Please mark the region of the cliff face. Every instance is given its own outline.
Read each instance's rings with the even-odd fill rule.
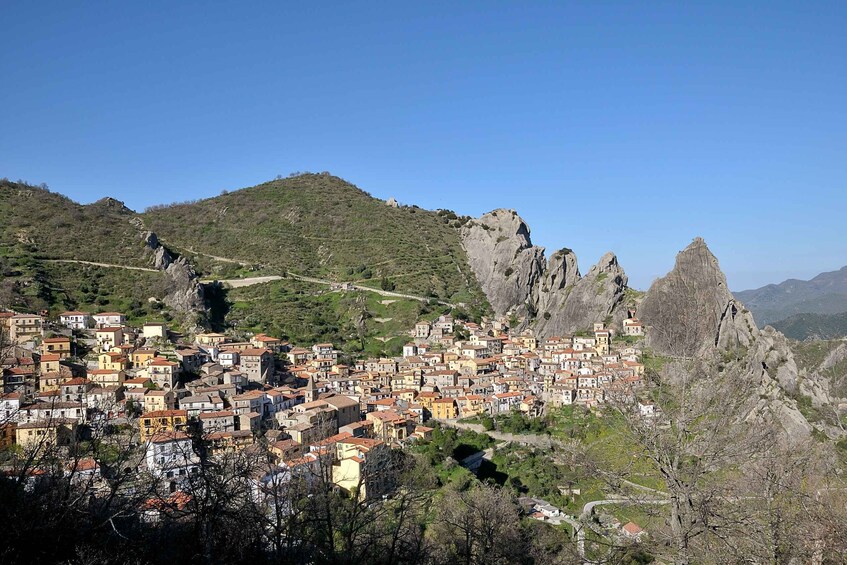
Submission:
[[[648,328],[648,344],[657,352],[667,355],[690,357],[705,354],[717,348],[728,349],[736,347],[748,347],[758,333],[752,315],[733,296],[727,287],[726,279],[719,266],[717,260],[701,238],[697,238],[686,248],[677,255],[675,266],[666,276],[654,282],[644,298],[639,309],[639,316]]]
[[[461,232],[462,244],[466,251],[470,266],[496,314],[503,315],[509,312],[526,313],[534,290],[545,271],[544,249],[531,244],[529,227],[514,210],[499,209],[488,213],[464,226]]]
[[[573,265],[565,273],[572,273],[570,277],[564,277],[564,286],[557,287],[551,282],[551,290],[545,291],[544,285],[536,289],[534,305],[538,314],[534,330],[541,336],[569,334],[592,327],[593,322],[612,321],[615,317],[615,313],[621,310],[628,279],[613,253],[606,253],[598,263],[591,267],[584,277],[580,278],[575,255],[571,252],[565,255],[565,264]],[[547,278],[556,280],[557,261],[555,253],[548,265]]]
[[[543,248],[532,245],[529,228],[515,211],[499,209],[491,212],[468,224],[461,230],[462,242],[468,256],[470,265],[496,314],[501,315],[512,313],[530,318],[537,335],[544,337],[589,329],[593,323],[615,318],[622,305],[628,279],[613,254],[608,253],[581,278],[575,254],[569,249],[558,250],[545,262]]]

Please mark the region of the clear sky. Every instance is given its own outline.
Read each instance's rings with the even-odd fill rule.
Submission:
[[[112,195],[138,211],[151,204],[206,197],[297,171],[331,171],[381,198],[477,215],[498,207],[516,208],[531,227],[534,242],[551,250],[566,246],[575,249],[583,272],[608,249],[616,252],[633,285],[642,289],[672,266],[675,253],[700,234],[717,254],[734,290],[811,275],[847,265],[847,4],[843,2],[422,2],[360,3],[72,2],[5,2],[0,3],[0,176],[42,183],[83,203]]]

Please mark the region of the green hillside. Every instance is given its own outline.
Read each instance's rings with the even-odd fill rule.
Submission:
[[[0,180],[0,242],[5,256],[28,255],[43,259],[70,259],[150,268],[149,257],[144,251],[144,244],[140,236],[143,230],[138,216],[117,200],[107,198],[89,205],[81,205],[61,195],[40,187]]]
[[[449,312],[449,307],[424,303],[416,300],[389,298],[367,291],[334,291],[325,286],[306,283],[288,278],[282,280],[228,291],[230,306],[226,319],[234,330],[263,331],[299,344],[330,342],[343,345],[343,350],[355,355],[361,354],[371,356],[400,355],[404,344],[410,340],[409,331],[418,319],[435,319],[439,314]],[[270,301],[275,307],[269,308],[265,305]]]
[[[847,312],[833,314],[825,314],[807,313],[797,314],[773,323],[772,326],[780,331],[788,337],[797,340],[804,340],[808,339],[823,340],[834,339],[847,336]]]
[[[76,260],[145,268],[151,268],[149,253],[145,252],[140,221],[137,215],[114,199],[105,199],[90,205],[81,205],[61,195],[40,187],[0,179],[0,307],[24,311],[52,310],[54,314],[67,309],[79,309],[87,311],[120,310],[126,312],[132,320],[165,319],[170,315],[157,304],[147,300],[151,297],[160,298],[166,291],[166,277],[161,273],[61,262],[55,260]]]
[[[84,206],[47,189],[3,180],[0,184],[0,307],[26,311],[78,309],[91,312],[116,309],[127,313],[132,323],[158,319],[177,323],[184,318],[161,305],[169,283],[165,274],[151,270],[151,258],[141,235],[153,230],[168,249],[186,257],[202,279],[225,279],[292,272],[338,281],[354,281],[359,286],[383,287],[415,295],[467,304],[463,311],[475,317],[488,311],[488,304],[467,264],[456,228],[460,221],[453,213],[428,211],[413,207],[393,208],[337,177],[309,174],[272,182],[198,202],[159,207],[139,215],[112,198]],[[276,282],[235,289],[206,289],[214,329],[262,331],[307,344],[322,340],[343,343],[350,352],[374,355],[399,353],[409,328],[419,316],[435,316],[445,308],[407,299],[389,300],[369,292],[331,292],[327,284],[300,282],[288,277]],[[114,266],[98,266],[78,262],[101,263]]]
[[[325,174],[305,174],[274,181],[197,202],[157,207],[143,214],[144,223],[177,251],[188,256],[219,257],[242,262],[263,273],[280,274],[288,271],[340,281],[351,281],[376,287],[385,279],[398,290],[458,302],[483,301],[482,294],[467,264],[457,231],[455,215],[428,211],[415,207],[393,208],[340,178]]]

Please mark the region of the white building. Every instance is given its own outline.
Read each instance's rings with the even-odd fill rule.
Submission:
[[[63,312],[59,317],[60,324],[71,329],[87,329],[91,324],[91,316],[87,313],[76,311]]]
[[[199,467],[199,458],[194,452],[191,439],[185,434],[181,432],[173,432],[154,435],[147,444],[145,461],[147,469],[151,474],[169,479],[177,479],[184,478],[197,471]]]
[[[116,312],[104,312],[93,315],[96,328],[100,328],[114,326],[122,326],[126,324],[126,317],[124,314]]]

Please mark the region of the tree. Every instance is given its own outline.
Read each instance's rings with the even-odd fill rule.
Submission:
[[[655,417],[644,417],[634,394],[620,394],[609,403],[624,421],[622,445],[636,449],[632,460],[623,464],[614,462],[617,451],[607,444],[589,447],[586,453],[591,470],[632,502],[654,507],[657,512],[664,512],[667,528],[651,533],[656,554],[679,564],[689,564],[694,556],[724,546],[727,540],[741,533],[736,514],[726,512],[733,499],[728,486],[743,475],[743,465],[758,458],[772,448],[775,436],[771,428],[750,416],[755,405],[754,385],[738,366],[719,372],[717,360],[676,361],[666,366],[653,392],[658,412]],[[639,474],[645,474],[662,484],[660,491],[634,487],[628,480]],[[649,504],[660,498],[667,504]]]
[[[513,563],[519,562],[526,557],[526,549],[519,525],[519,511],[510,494],[506,491],[492,486],[478,485],[465,491],[447,490],[439,501],[430,539],[433,544],[436,560],[447,563],[484,564]]]

